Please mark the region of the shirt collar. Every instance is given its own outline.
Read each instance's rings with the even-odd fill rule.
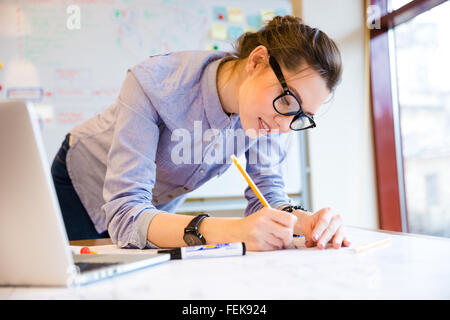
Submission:
[[[229,116],[224,111],[219,98],[216,80],[217,75],[218,67],[222,59],[218,59],[208,64],[205,69],[203,75],[201,79],[201,84],[204,108],[205,108],[206,116],[211,128],[222,129],[226,127],[231,125],[231,121]]]

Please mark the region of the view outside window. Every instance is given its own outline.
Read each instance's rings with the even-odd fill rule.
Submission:
[[[396,10],[403,6],[412,1],[413,0],[391,0],[391,11]]]
[[[395,47],[395,55],[397,71],[398,99],[400,118],[400,126],[404,172],[407,213],[409,232],[450,237],[450,50],[450,39],[448,33],[450,29],[450,2],[446,2],[398,26],[394,29]]]

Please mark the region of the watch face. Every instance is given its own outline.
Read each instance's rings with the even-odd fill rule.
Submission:
[[[188,246],[200,245],[204,244],[203,243],[200,238],[195,235],[196,234],[187,233],[183,236],[184,240]]]

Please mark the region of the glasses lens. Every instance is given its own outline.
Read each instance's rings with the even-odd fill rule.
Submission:
[[[313,122],[307,117],[303,115],[304,116],[297,117],[299,118],[292,122],[290,126],[292,130],[302,130],[313,126]]]
[[[297,101],[293,96],[289,95],[284,95],[275,100],[274,105],[274,106],[279,113],[284,114],[295,113],[299,111],[300,107]]]

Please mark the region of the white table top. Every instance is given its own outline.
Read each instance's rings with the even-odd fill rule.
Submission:
[[[79,287],[65,288],[19,287],[0,287],[0,299],[187,299],[191,300],[204,299],[333,299],[450,299],[450,239],[374,231],[349,227],[347,229],[352,246],[348,248],[320,250],[316,248],[306,248],[299,242],[295,243],[300,248],[267,252],[248,252],[245,256],[188,260],[175,260],[145,269]],[[392,237],[392,244],[360,253],[353,251],[357,246]],[[95,247],[100,253],[111,251],[111,246]],[[150,250],[139,250],[144,254]],[[137,250],[126,250],[130,253]]]

